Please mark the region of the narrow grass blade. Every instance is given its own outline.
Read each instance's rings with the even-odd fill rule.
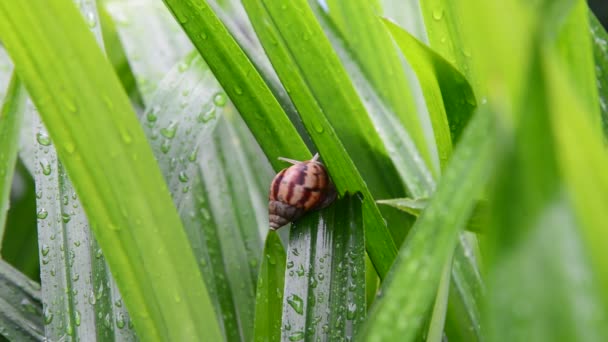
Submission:
[[[570,192],[579,224],[579,230],[584,242],[585,250],[590,259],[594,276],[599,283],[599,289],[608,289],[608,263],[605,257],[604,243],[608,243],[608,235],[604,229],[607,216],[605,211],[601,209],[603,201],[608,200],[608,178],[606,174],[608,167],[608,160],[602,138],[595,128],[593,120],[583,114],[576,116],[569,115],[574,110],[579,113],[584,113],[585,107],[579,97],[572,96],[574,92],[559,63],[546,55],[544,71],[546,75],[549,103],[549,109],[552,119],[555,143],[558,148],[557,162],[564,177],[564,181]],[[605,291],[601,291],[603,302],[604,313],[608,313],[608,298]],[[568,94],[564,95],[562,91],[572,91]],[[590,300],[598,301],[596,297]],[[608,334],[608,329],[602,331]]]
[[[348,73],[359,96],[362,100],[375,128],[386,147],[390,157],[398,172],[402,181],[405,185],[409,194],[414,197],[427,197],[435,187],[434,175],[415,145],[406,128],[401,123],[396,115],[384,102],[376,92],[357,63],[356,63],[342,38],[336,33],[335,29],[324,14],[317,14],[317,17],[333,47]],[[390,226],[393,221],[390,216],[386,217]],[[321,12],[316,5],[313,9],[316,13]],[[403,225],[403,218],[398,218],[399,225]],[[406,230],[400,227],[404,236]],[[397,243],[403,239],[396,238]]]
[[[286,265],[286,256],[285,251],[278,234],[274,231],[269,231],[267,236],[257,285],[256,296],[256,308],[254,332],[254,341],[281,341],[281,318]]]
[[[119,37],[117,28],[115,23],[105,7],[105,1],[100,1],[98,6],[99,18],[99,26],[101,27],[103,42],[108,58],[113,66],[114,70],[133,103],[139,106],[143,106],[143,99],[136,84],[135,77],[131,68],[125,52]]]
[[[530,338],[542,340],[606,340],[606,298],[604,294],[606,262],[598,247],[606,238],[598,206],[593,203],[606,195],[606,178],[601,174],[590,174],[591,170],[606,170],[606,159],[597,159],[599,149],[594,154],[594,139],[597,147],[601,145],[599,132],[591,133],[591,127],[581,131],[580,122],[589,122],[581,107],[576,107],[581,115],[571,116],[576,97],[562,92],[568,84],[563,77],[568,71],[552,63],[560,59],[551,48],[551,53],[538,53],[528,73],[529,80],[524,103],[519,110],[521,118],[513,133],[508,131],[505,139],[512,139],[500,153],[503,157],[492,200],[490,234],[484,246],[488,263],[487,282],[488,288],[485,304],[485,330],[489,341],[509,341]],[[592,169],[580,162],[580,148],[596,162]],[[578,224],[571,203],[572,199],[576,203],[582,220],[586,214],[590,220]],[[563,183],[564,171],[567,180],[576,182],[578,188],[571,187],[566,191]],[[518,188],[518,201],[513,201],[513,188]],[[587,197],[591,188],[594,198]]]
[[[237,131],[236,126],[243,127],[243,122],[227,118],[234,109],[202,58],[195,51],[176,65],[159,84],[148,109],[141,120],[177,207],[208,289],[226,339],[232,341],[251,340],[253,329],[255,289],[261,244],[259,227],[267,229],[266,188],[269,184],[272,171],[269,165],[250,162],[262,154],[248,132]]]
[[[589,24],[593,41],[593,47],[596,78],[599,96],[600,109],[602,118],[602,123],[605,136],[608,136],[608,34],[602,25],[591,11],[589,11]]]
[[[404,191],[398,184],[387,185],[384,179],[398,179],[398,175],[370,119],[347,74],[324,34],[312,11],[305,0],[298,0],[284,4],[268,1],[259,2],[247,0],[243,2],[258,36],[262,43],[282,82],[289,91],[290,97],[299,111],[305,125],[317,147],[325,155],[320,136],[326,136],[324,129],[320,123],[322,115],[329,122],[370,189],[373,195],[384,197]],[[317,77],[320,73],[325,77]]]
[[[445,166],[451,154],[452,144],[457,142],[462,130],[466,125],[476,105],[476,99],[470,86],[464,76],[444,59],[401,28],[384,18],[383,22],[417,74],[425,97],[434,132],[441,166]]]
[[[273,158],[281,156],[288,156],[293,159],[306,160],[310,158],[310,153],[261,78],[207,5],[199,0],[193,0],[186,2],[176,2],[168,0],[166,2],[214,73],[237,108],[276,171],[283,168],[285,164]],[[370,238],[366,241],[371,259],[381,276],[385,275],[396,254],[396,249],[369,191],[339,142],[332,127],[324,117],[317,117],[314,125],[320,133],[316,134],[323,139],[316,143],[317,147],[323,147],[322,154],[333,157],[324,161],[340,191],[362,192],[364,197],[363,209],[365,213],[364,217]],[[312,127],[313,123],[308,121],[307,126]]]
[[[18,152],[20,132],[26,99],[26,92],[16,75],[14,73],[4,100],[0,96],[0,101],[2,105],[0,109],[0,141],[2,141],[0,148],[0,242],[4,236],[5,227],[10,198],[10,194],[13,182],[13,178]]]
[[[7,53],[2,45],[0,45],[0,99],[3,99],[5,97],[11,78],[13,69],[13,65],[11,60]]]
[[[446,0],[428,0],[420,2],[420,8],[423,18],[428,40],[428,44],[435,52],[441,56],[462,73],[471,84],[474,89],[477,96],[482,96],[484,93],[478,78],[478,57],[472,51],[471,43],[475,41],[462,29],[463,21],[467,21],[467,15],[475,15],[467,12],[467,7],[463,3]]]
[[[281,156],[299,160],[307,160],[312,156],[283,110],[262,78],[206,2],[202,0],[191,0],[185,1],[163,0],[186,32],[188,36],[207,63],[251,130],[275,170],[280,170],[284,165],[275,158]]]
[[[81,199],[95,235],[117,280],[127,307],[138,314],[132,317],[142,339],[168,339],[183,340],[220,335],[211,305],[177,213],[172,204],[161,175],[126,95],[77,10],[67,1],[34,1],[27,3],[3,3],[0,7],[0,36],[12,57],[20,63],[15,67],[42,115],[51,137]]]
[[[401,199],[378,200],[377,203],[387,205],[398,209],[408,213],[417,217],[421,215],[421,214],[427,206],[429,202],[429,198],[420,198],[416,199],[408,198],[399,198]],[[465,229],[474,232],[482,232],[487,219],[487,201],[478,201],[474,210],[468,220]]]
[[[163,4],[157,1],[143,0],[128,1],[106,0],[103,5],[113,19],[119,38],[123,45],[128,62],[135,77],[136,84],[143,98],[145,104],[149,104],[159,83],[176,63],[186,56],[186,54],[194,49],[187,36],[183,34]]]
[[[42,306],[40,296],[40,285],[30,280],[25,276],[4,261],[0,260],[0,334],[9,340],[14,341],[41,341],[45,339],[43,322],[42,317]]]
[[[368,1],[364,0],[348,1],[329,0],[327,4],[329,9],[328,14],[348,43],[349,49],[374,88],[406,129],[428,168],[433,170],[436,176],[439,170],[433,168],[429,147],[426,143],[423,130],[414,101],[413,94],[404,71],[404,66],[390,36],[377,18],[378,13],[382,9],[377,1]]]
[[[11,192],[11,205],[7,217],[5,234],[2,243],[2,259],[12,265],[26,276],[33,280],[40,281],[40,272],[37,229],[35,185],[33,178],[22,162],[18,159],[13,180],[14,186]]]
[[[317,214],[312,214],[296,223],[291,232],[287,260],[287,270],[283,303],[282,340],[298,341],[337,340],[352,338],[356,334],[365,318],[366,312],[365,271],[365,259],[364,238],[359,197],[348,197],[338,201],[327,210],[325,217],[321,219]]]
[[[467,218],[474,206],[474,199],[480,194],[490,170],[492,143],[492,115],[486,111],[478,111],[464,132],[461,142],[457,148],[431,201],[412,229],[408,238],[402,247],[398,258],[391,272],[383,284],[382,293],[373,307],[360,337],[366,339],[413,341],[420,330],[436,296],[439,282],[442,275],[442,270],[448,261],[457,245],[459,233],[464,227]]]

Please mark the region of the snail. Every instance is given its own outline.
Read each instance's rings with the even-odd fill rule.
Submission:
[[[337,194],[335,186],[331,181],[327,172],[323,164],[318,161],[319,156],[318,153],[310,160],[306,161],[298,161],[280,157],[279,160],[286,161],[294,165],[282,170],[276,175],[271,184],[269,194],[269,221],[271,229],[275,230],[287,224],[296,220],[309,211],[322,209],[330,205],[336,198]]]

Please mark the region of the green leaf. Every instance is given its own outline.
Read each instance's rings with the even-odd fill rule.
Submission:
[[[204,0],[190,0],[186,1],[164,0],[167,5],[210,68],[242,116],[247,125],[254,135],[275,170],[280,170],[283,164],[275,158],[282,156],[298,160],[305,160],[310,159],[311,155],[301,138],[266,84],[249,60],[208,5]]]
[[[608,74],[608,34],[602,25],[591,11],[589,11],[589,24],[593,41],[593,47],[596,77],[602,121],[605,136],[608,136],[608,77],[606,77]]]
[[[291,230],[287,261],[287,270],[283,303],[282,340],[298,341],[332,340],[348,339],[355,336],[365,318],[366,310],[365,271],[365,248],[360,205],[360,199],[356,197],[348,197],[339,200],[327,209],[322,217],[315,213],[307,216],[296,223]]]
[[[458,241],[458,237],[474,207],[474,198],[479,196],[490,170],[492,143],[492,115],[484,110],[479,110],[468,126],[443,176],[431,201],[412,229],[407,240],[401,248],[399,255],[391,272],[383,284],[381,297],[375,303],[360,337],[368,339],[411,341],[415,339],[424,322],[425,314],[430,310],[438,288],[443,269],[449,260]]]
[[[384,18],[383,22],[393,37],[418,76],[426,101],[434,132],[439,155],[440,164],[444,167],[451,154],[452,148],[452,142],[457,143],[460,135],[476,106],[476,100],[471,87],[462,74],[439,55],[402,29]]]
[[[174,13],[230,97],[276,170],[281,169],[284,165],[273,158],[288,155],[291,159],[306,160],[310,155],[306,147],[261,78],[207,5],[197,0],[190,2],[180,2],[166,1],[169,7]],[[368,249],[371,258],[380,275],[385,275],[396,253],[396,249],[386,229],[381,216],[363,180],[359,177],[355,168],[337,139],[332,127],[323,116],[315,118],[315,126],[321,133],[315,134],[323,139],[315,145],[322,148],[321,153],[333,157],[325,162],[339,190],[362,191],[365,200],[363,204],[365,225],[369,230]],[[307,126],[311,128],[312,122],[308,121]]]
[[[584,256],[588,255],[600,289],[608,289],[608,262],[606,261],[604,243],[608,243],[608,235],[604,229],[607,216],[605,211],[601,209],[603,201],[608,200],[608,159],[605,153],[605,148],[601,136],[595,127],[595,123],[590,114],[585,115],[585,105],[575,93],[559,62],[549,56],[544,56],[544,68],[549,102],[548,111],[551,115],[555,142],[557,150],[556,157],[566,185],[568,187],[579,224],[578,232],[584,242]],[[601,291],[603,303],[604,316],[608,311],[608,297]],[[590,298],[591,301],[598,302],[597,298]],[[573,112],[582,114],[573,117]],[[607,335],[608,330],[600,330]],[[581,255],[578,259],[585,259]],[[571,286],[576,287],[576,283]]]
[[[42,315],[42,306],[40,298],[40,285],[30,280],[25,276],[4,261],[0,260],[0,327],[1,325],[0,333],[9,340],[22,341],[41,341],[45,339]]]
[[[270,230],[267,236],[257,285],[256,296],[256,307],[254,333],[254,341],[281,341],[281,318],[286,265],[286,256],[284,248],[276,231]]]
[[[299,0],[283,4],[265,1],[261,2],[247,1],[243,2],[255,29],[276,71],[291,97],[308,131],[322,155],[332,155],[324,152],[324,148],[329,142],[321,121],[325,118],[331,125],[374,195],[384,197],[405,191],[395,184],[389,186],[383,179],[394,179],[398,176],[385,148],[374,129],[371,121],[347,74],[305,0]],[[331,173],[333,172],[330,160],[325,160]],[[317,77],[320,73],[325,77]]]
[[[155,91],[167,73],[192,50],[193,46],[166,9],[160,2],[147,0],[136,1],[105,0],[103,5],[105,9],[112,18],[117,33],[124,50],[129,66],[133,73],[137,87],[142,96],[144,104],[147,105],[152,101]],[[111,50],[113,46],[109,46],[109,55],[113,55]]]
[[[396,115],[402,126],[406,128],[416,147],[429,168],[433,165],[420,120],[414,101],[411,88],[406,77],[403,64],[393,44],[390,36],[377,18],[377,12],[381,9],[377,1],[342,1],[330,0],[327,5],[329,9],[328,14],[348,43],[349,49],[359,63],[367,78],[382,98]],[[436,176],[438,170],[433,170]]]
[[[354,86],[363,102],[377,132],[389,152],[389,156],[399,174],[402,182],[406,185],[408,193],[414,197],[420,197],[429,196],[435,185],[433,174],[415,145],[406,128],[401,123],[394,112],[390,110],[374,89],[358,65],[353,59],[344,42],[338,35],[326,16],[317,14],[317,18],[322,26],[325,34],[332,43],[332,45],[352,80]],[[399,244],[406,232],[405,227],[409,226],[403,217],[392,217],[395,215],[386,215],[388,225],[397,224],[398,228],[391,231],[395,234],[395,241]],[[312,7],[315,13],[321,12],[317,5]]]
[[[67,1],[34,1],[27,3],[3,3],[0,7],[0,35],[13,60],[19,61],[15,68],[40,111],[51,137],[80,197],[98,242],[102,248],[129,310],[136,313],[132,318],[142,339],[199,339],[203,336],[220,336],[210,303],[194,258],[155,161],[127,98],[107,59],[102,54],[74,6]]]
[[[10,198],[10,194],[13,181],[13,177],[18,151],[21,124],[25,105],[26,93],[21,83],[14,73],[0,111],[0,140],[4,143],[0,147],[0,242],[4,235],[6,221]]]
[[[378,200],[377,203],[387,205],[398,209],[408,213],[417,217],[424,211],[429,202],[429,198],[420,198],[416,199],[406,198],[400,198],[398,199]],[[470,217],[465,228],[466,229],[473,232],[481,232],[487,220],[487,205],[486,201],[478,201],[473,212]]]
[[[243,123],[235,117],[234,109],[202,58],[195,52],[176,65],[159,84],[148,109],[141,120],[179,212],[206,283],[225,336],[229,340],[251,340],[253,329],[255,290],[258,260],[261,252],[260,228],[267,232],[267,200],[265,191],[271,180],[272,170],[268,164],[252,162],[262,153],[249,133],[242,130]]]

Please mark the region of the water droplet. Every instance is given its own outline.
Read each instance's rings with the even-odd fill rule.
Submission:
[[[287,300],[288,304],[293,308],[295,312],[301,315],[303,314],[303,300],[298,296],[294,294],[287,298]]]
[[[179,181],[183,183],[185,183],[189,181],[189,178],[186,172],[187,171],[181,171],[178,176]]]
[[[354,320],[356,316],[356,312],[357,306],[355,303],[350,303],[348,304],[347,313],[347,319],[350,320]]]
[[[209,122],[209,121],[214,119],[216,117],[215,114],[215,107],[212,106],[206,111],[200,113],[197,118],[197,121],[203,123]]]
[[[81,322],[81,315],[80,311],[76,310],[75,313],[74,321],[75,321],[76,326],[80,326]]]
[[[160,131],[161,135],[162,135],[167,138],[170,139],[174,138],[177,130],[177,122],[172,122],[166,127],[161,129]]]
[[[96,298],[93,292],[94,291],[91,291],[88,297],[88,300],[89,304],[94,305],[96,304]]]
[[[294,266],[294,262],[291,260],[289,261],[288,261],[286,265],[287,269],[289,269],[293,267]]]
[[[160,147],[161,151],[162,152],[166,154],[170,149],[171,145],[169,140],[165,139],[162,143]]]
[[[313,125],[316,132],[320,134],[324,132],[324,129],[322,125],[318,123],[315,122]]]
[[[219,107],[222,107],[226,105],[227,101],[226,95],[222,92],[220,92],[215,95],[213,100],[215,105]]]
[[[44,146],[48,146],[51,144],[51,140],[47,134],[42,132],[38,132],[36,135],[37,142],[41,145]]]
[[[243,94],[243,90],[239,87],[237,87],[239,86],[235,87],[235,90],[236,94],[241,95]]]
[[[432,13],[433,19],[437,20],[438,21],[442,19],[443,17],[444,12],[443,9],[434,9]]]
[[[305,271],[302,265],[301,264],[296,272],[297,275],[301,277],[304,276],[305,272]]]
[[[47,307],[44,310],[43,314],[44,320],[44,324],[47,325],[51,323],[53,319],[54,316],[51,310]]]
[[[44,244],[43,243],[41,250],[42,257],[43,256],[47,256],[50,250],[50,247],[48,245]]]
[[[42,208],[37,212],[37,218],[40,219],[45,219],[48,215],[48,213],[46,209]]]
[[[206,40],[208,37],[206,33],[205,32],[201,32],[199,36],[200,36],[201,39]]]
[[[71,220],[71,216],[67,213],[63,213],[62,215],[62,219],[63,223],[67,223]]]
[[[86,21],[89,28],[94,28],[96,25],[96,21],[95,14],[91,11],[90,11],[86,13]]]
[[[288,339],[291,341],[299,341],[304,339],[305,337],[305,333],[302,331],[297,331],[289,335]]]
[[[196,159],[198,152],[198,146],[194,148],[190,154],[189,153],[188,159],[190,162],[194,162]]]
[[[124,315],[120,312],[119,312],[116,319],[116,325],[119,329],[123,329],[125,326],[125,320]]]

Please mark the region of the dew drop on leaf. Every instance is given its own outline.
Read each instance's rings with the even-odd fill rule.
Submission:
[[[295,312],[301,315],[303,314],[303,300],[298,296],[294,294],[287,298],[287,300],[288,304],[293,308]]]

